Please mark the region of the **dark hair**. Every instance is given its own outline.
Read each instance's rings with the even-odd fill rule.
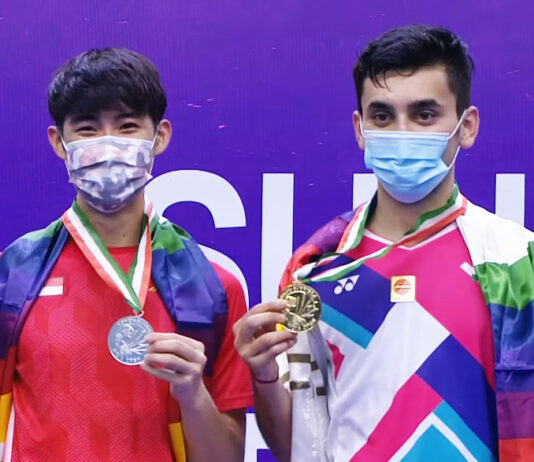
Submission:
[[[136,52],[123,48],[90,49],[73,58],[57,70],[48,88],[48,103],[49,111],[60,131],[67,117],[75,114],[97,112],[104,109],[109,109],[123,104],[137,113],[149,115],[155,126],[161,121],[166,108],[167,102],[157,69],[148,59]]]
[[[448,30],[440,27],[433,27],[422,25],[411,25],[392,29],[370,42],[365,50],[359,57],[353,71],[353,75],[358,99],[358,109],[362,112],[361,102],[363,91],[364,80],[369,77],[375,85],[382,86],[381,80],[388,71],[413,72],[425,66],[444,65],[447,76],[449,88],[456,96],[456,111],[459,116],[470,104],[470,98],[471,76],[474,69],[474,64],[465,44],[455,35]]]

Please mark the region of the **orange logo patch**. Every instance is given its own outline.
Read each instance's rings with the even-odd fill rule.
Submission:
[[[391,279],[391,284],[390,301],[394,303],[401,302],[411,302],[415,301],[415,294],[416,296],[415,287],[416,279],[414,275],[403,275],[399,276],[393,276]]]

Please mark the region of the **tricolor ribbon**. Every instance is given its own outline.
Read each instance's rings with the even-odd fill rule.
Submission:
[[[303,266],[293,274],[293,278],[304,283],[331,281],[336,281],[363,265],[369,259],[382,257],[389,253],[393,248],[415,240],[424,240],[449,224],[465,213],[467,199],[460,194],[457,186],[455,186],[453,194],[445,205],[439,208],[421,215],[414,226],[405,233],[401,238],[394,242],[358,259],[337,267],[328,269],[309,277],[312,271],[333,261],[339,256],[345,254],[358,246],[362,240],[370,209],[370,201],[360,207],[346,229],[335,252],[325,254],[316,261]]]
[[[143,315],[143,306],[147,295],[151,274],[152,258],[151,231],[153,231],[158,219],[154,211],[153,205],[145,197],[145,208],[142,227],[143,229],[136,256],[127,274],[126,274],[111,255],[100,237],[86,216],[80,208],[76,201],[64,214],[62,218],[63,223],[82,252],[97,273],[108,285],[122,294],[129,305],[138,315]]]

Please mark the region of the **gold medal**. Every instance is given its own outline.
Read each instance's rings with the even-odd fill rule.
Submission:
[[[286,302],[284,328],[294,333],[305,332],[313,329],[319,320],[322,310],[322,306],[319,294],[311,287],[301,283],[294,283],[290,285],[280,294],[280,298]]]
[[[415,301],[416,297],[416,277],[413,275],[402,275],[400,276],[392,276],[391,281],[390,301],[393,303],[402,302],[411,302]]]

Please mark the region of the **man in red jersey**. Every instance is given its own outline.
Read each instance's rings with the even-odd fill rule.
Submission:
[[[45,229],[23,236],[6,249],[0,258],[0,461],[65,461],[72,460],[237,461],[243,458],[245,409],[253,403],[248,371],[234,349],[232,325],[246,310],[243,292],[234,276],[207,260],[188,233],[157,216],[143,192],[151,171],[154,157],[164,152],[171,138],[171,123],[163,117],[167,100],[156,68],[144,57],[127,49],[113,48],[84,52],[59,68],[49,87],[49,110],[56,124],[48,128],[48,138],[57,156],[66,162],[69,178],[77,192],[74,204],[61,218]]]

